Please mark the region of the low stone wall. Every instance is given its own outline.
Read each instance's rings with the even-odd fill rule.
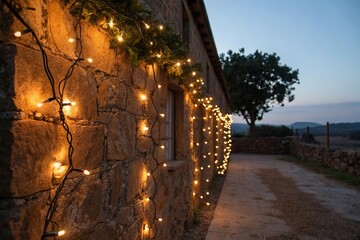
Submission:
[[[237,152],[253,153],[268,154],[288,154],[289,152],[289,147],[291,139],[287,138],[277,137],[266,137],[262,138],[233,138],[232,141],[232,152],[236,153]]]
[[[304,160],[310,160],[318,163],[325,164],[329,166],[339,170],[346,171],[354,175],[360,176],[360,151],[357,152],[338,149],[329,148],[322,146],[304,143],[294,139],[290,144],[290,154]]]
[[[360,152],[348,151],[339,149],[329,148],[323,146],[305,143],[296,138],[266,137],[264,138],[232,138],[232,152],[234,153],[241,152],[246,153],[269,154],[289,154],[304,160],[310,160],[321,164],[325,164],[333,168],[348,172],[354,175],[360,176]]]

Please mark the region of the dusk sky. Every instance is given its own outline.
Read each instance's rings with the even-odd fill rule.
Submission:
[[[218,53],[225,53],[229,50],[237,51],[244,46],[247,55],[257,50],[269,53],[277,53],[281,58],[281,63],[299,70],[300,85],[296,85],[295,100],[282,108],[278,107],[271,112],[264,115],[264,120],[259,123],[280,124],[290,124],[296,121],[312,121],[323,123],[327,121],[334,122],[360,122],[360,0],[227,0],[204,0],[217,47]],[[240,117],[234,117],[235,122],[246,122]]]

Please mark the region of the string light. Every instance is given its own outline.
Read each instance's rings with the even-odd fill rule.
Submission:
[[[225,143],[224,152],[224,160],[223,165],[220,166],[220,168],[225,169],[227,168],[227,164],[230,152],[231,143],[229,139],[229,141]],[[200,106],[205,106],[203,107],[207,110],[212,109],[214,112],[221,111],[218,109],[215,110],[213,106],[210,102],[212,100],[212,96],[208,98],[202,99],[203,104],[201,103],[200,102]],[[202,95],[203,93],[200,85],[204,85],[204,81],[200,78],[195,81],[199,84],[196,84],[197,87],[191,92],[194,94]],[[61,236],[65,234],[65,231],[61,230],[63,231],[55,232],[45,232],[44,235],[51,233],[56,235],[51,235],[54,236]],[[145,223],[143,228],[144,232],[150,233],[150,229],[149,224]],[[66,166],[61,164],[62,163],[57,162],[56,164],[55,162],[53,168],[56,169],[61,168]],[[76,102],[63,102],[62,105],[65,106],[74,106]],[[108,24],[109,28],[113,28],[115,24],[113,19],[111,18]],[[27,32],[26,31],[30,32],[30,30],[24,30],[24,31],[17,33],[18,37],[19,37]],[[121,42],[124,40],[121,34],[117,36],[117,41]],[[223,121],[226,129],[231,127],[227,126],[228,122],[228,119],[224,120]],[[91,171],[85,170],[81,170],[85,175],[89,175]],[[146,101],[147,99],[146,95],[141,96],[142,101]],[[145,125],[144,127],[143,125],[143,131],[148,131],[149,127]],[[150,29],[150,25],[146,23],[144,23],[146,29]],[[89,58],[86,60],[90,63],[94,62],[92,58]],[[67,40],[71,43],[75,41],[72,37]],[[164,30],[164,27],[162,25],[158,25],[160,30]],[[180,67],[182,62],[178,62],[177,61],[176,66]],[[190,73],[192,76],[196,76],[196,72],[194,71]],[[218,114],[220,115],[216,115],[217,119],[222,117],[221,113]],[[194,180],[194,185],[198,185],[198,180]],[[195,86],[192,82],[190,85],[191,88],[195,88]],[[42,106],[44,102],[38,104],[38,108]],[[165,147],[164,145],[160,145],[161,150],[162,149],[166,148]],[[118,29],[116,27],[113,31],[118,33]],[[165,115],[160,113],[159,116],[161,117],[165,117]],[[187,61],[189,64],[191,61],[190,57]],[[150,172],[147,172],[147,176],[151,176]],[[157,220],[162,222],[162,218],[158,218]],[[160,53],[156,55],[160,58],[161,54]],[[158,84],[158,88],[162,88],[160,84]],[[194,106],[198,108],[198,106],[195,102]],[[195,168],[195,172],[197,172],[199,168]],[[222,175],[225,171],[219,171]],[[150,45],[153,45],[153,42],[151,40]],[[166,163],[163,163],[163,166],[166,167]],[[198,146],[200,145],[197,141],[196,145]],[[146,198],[148,202],[149,200],[150,202],[150,198]],[[57,197],[54,202],[56,205],[57,199],[56,201]],[[77,169],[73,169],[73,171],[78,171]],[[206,182],[209,182],[209,179],[206,179]],[[195,196],[196,192],[193,192],[194,197]],[[209,195],[209,192],[206,192],[206,195]],[[112,39],[116,39],[115,38],[114,34]],[[207,140],[204,144],[208,144]],[[68,166],[72,167],[72,163]],[[209,201],[205,204],[209,205]],[[47,226],[46,224],[45,229],[46,231]],[[226,117],[223,118],[228,118],[227,114]],[[204,117],[204,120],[206,120],[206,117]],[[223,123],[221,123],[221,126],[223,126]],[[211,131],[209,131],[209,134],[211,134]],[[230,138],[229,134],[227,138]],[[204,155],[204,158],[206,158],[206,155]],[[203,170],[203,167],[201,167],[201,170]],[[205,133],[205,128],[203,130]],[[215,104],[216,108],[218,107]],[[195,116],[192,118],[195,119]],[[210,127],[207,128],[210,130]],[[155,217],[154,215],[154,219],[156,219]],[[211,116],[208,117],[211,118]],[[218,139],[215,140],[218,141]],[[218,146],[215,147],[218,148]],[[207,154],[210,155],[210,153]],[[210,165],[207,166],[210,167]],[[180,60],[183,61],[185,60]],[[218,136],[218,131],[217,134]]]
[[[124,40],[122,35],[119,35],[117,38],[118,42],[123,42]]]
[[[14,36],[18,38],[25,34],[29,33],[32,31],[29,29],[24,29],[26,30],[18,31],[14,32]]]
[[[112,28],[114,27],[114,24],[113,19],[110,19],[109,23],[109,27]]]

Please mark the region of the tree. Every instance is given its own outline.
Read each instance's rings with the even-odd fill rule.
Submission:
[[[221,53],[220,57],[231,100],[231,108],[233,113],[238,115],[243,116],[250,128],[250,136],[254,135],[255,122],[263,119],[263,114],[271,111],[275,104],[279,104],[284,107],[284,100],[287,98],[289,102],[294,101],[294,95],[291,93],[296,89],[292,86],[299,83],[298,74],[298,70],[293,70],[286,65],[280,65],[280,57],[276,53],[270,54],[257,51],[253,54],[245,55],[245,51],[243,47],[237,54],[229,50],[227,55]]]

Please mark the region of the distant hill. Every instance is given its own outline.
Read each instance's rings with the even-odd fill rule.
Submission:
[[[360,129],[360,122],[356,122],[354,123],[334,123],[330,124],[330,136],[341,136],[345,137],[349,136],[352,132],[359,131]],[[326,126],[324,125],[319,125],[321,126],[310,127],[310,133],[316,136],[322,136],[326,135]],[[295,129],[299,129],[296,131],[300,134],[305,133],[307,132],[307,128],[297,128],[293,127],[295,132]]]
[[[249,127],[248,124],[236,123],[232,123],[231,127],[231,131],[232,135],[235,134],[242,134],[246,135],[248,132]]]
[[[324,126],[318,123],[310,122],[296,122],[290,125],[289,126],[289,127],[295,129],[293,130],[297,129],[300,129],[310,127],[310,128]]]

